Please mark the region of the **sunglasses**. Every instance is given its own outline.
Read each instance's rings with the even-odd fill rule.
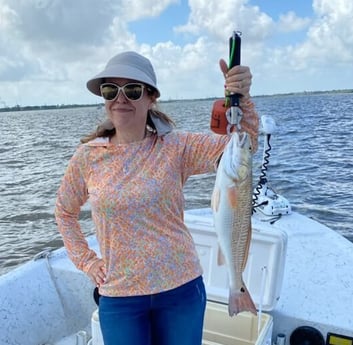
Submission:
[[[145,85],[141,83],[128,83],[122,86],[117,85],[113,83],[104,83],[100,85],[100,90],[102,97],[106,100],[110,101],[114,101],[118,96],[121,90],[127,99],[132,101],[136,101],[142,98]]]

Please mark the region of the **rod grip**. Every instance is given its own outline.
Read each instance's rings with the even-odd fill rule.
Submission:
[[[229,69],[237,65],[240,65],[241,57],[241,43],[240,32],[236,32],[234,31],[232,36],[229,39]],[[241,94],[232,94],[229,96],[230,100],[230,105],[233,106],[239,106]]]
[[[238,32],[233,32],[233,34],[229,39],[229,68],[231,68],[237,65],[240,65],[241,57],[241,40],[240,33]]]

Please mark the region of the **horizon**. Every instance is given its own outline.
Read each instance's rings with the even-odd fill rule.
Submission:
[[[10,107],[6,107],[0,108],[0,112],[13,111],[41,110],[52,109],[68,108],[89,107],[95,107],[100,108],[104,107],[104,101],[99,103],[90,103],[82,104],[78,103],[74,104],[69,104],[33,105],[17,105]],[[299,95],[317,95],[321,94],[344,93],[353,93],[353,89],[340,89],[338,90],[309,91],[294,92],[288,93],[283,93],[264,95],[257,95],[251,96],[251,98],[272,97],[277,97]],[[215,100],[224,98],[226,97],[205,97],[203,98],[190,98],[180,99],[158,100],[157,103],[181,102],[186,101],[198,101]]]

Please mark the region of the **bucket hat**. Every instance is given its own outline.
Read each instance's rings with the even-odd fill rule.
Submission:
[[[149,59],[133,51],[127,51],[116,55],[109,60],[103,71],[98,74],[87,82],[87,89],[96,95],[101,96],[100,87],[105,78],[123,78],[135,80],[151,86],[156,92],[158,97],[160,96],[160,92],[157,86],[157,79],[152,65]],[[148,115],[152,123],[151,124],[158,136],[162,136],[172,131],[174,127],[167,121],[157,116],[151,111]]]
[[[157,93],[158,98],[160,94],[157,84],[156,76],[150,60],[135,52],[131,51],[127,51],[116,55],[109,60],[103,71],[98,74],[87,82],[87,87],[90,92],[101,97],[100,86],[105,78],[124,78],[138,81],[153,87]]]

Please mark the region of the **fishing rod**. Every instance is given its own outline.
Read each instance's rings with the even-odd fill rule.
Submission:
[[[230,104],[230,117],[229,122],[230,126],[236,126],[239,131],[240,129],[240,122],[243,115],[242,111],[240,107],[240,100],[241,94],[231,93],[228,96]],[[232,36],[229,39],[229,69],[237,65],[241,65],[240,64],[241,37],[240,39],[241,32],[236,32],[234,31]]]
[[[211,122],[210,126],[212,131],[218,134],[230,134],[235,126],[240,130],[240,122],[243,115],[242,111],[240,107],[240,100],[241,94],[226,92],[226,96],[225,99],[221,99],[214,102],[212,111]],[[232,35],[229,39],[229,61],[228,68],[230,69],[236,65],[240,65],[241,53],[241,32],[235,30]]]

